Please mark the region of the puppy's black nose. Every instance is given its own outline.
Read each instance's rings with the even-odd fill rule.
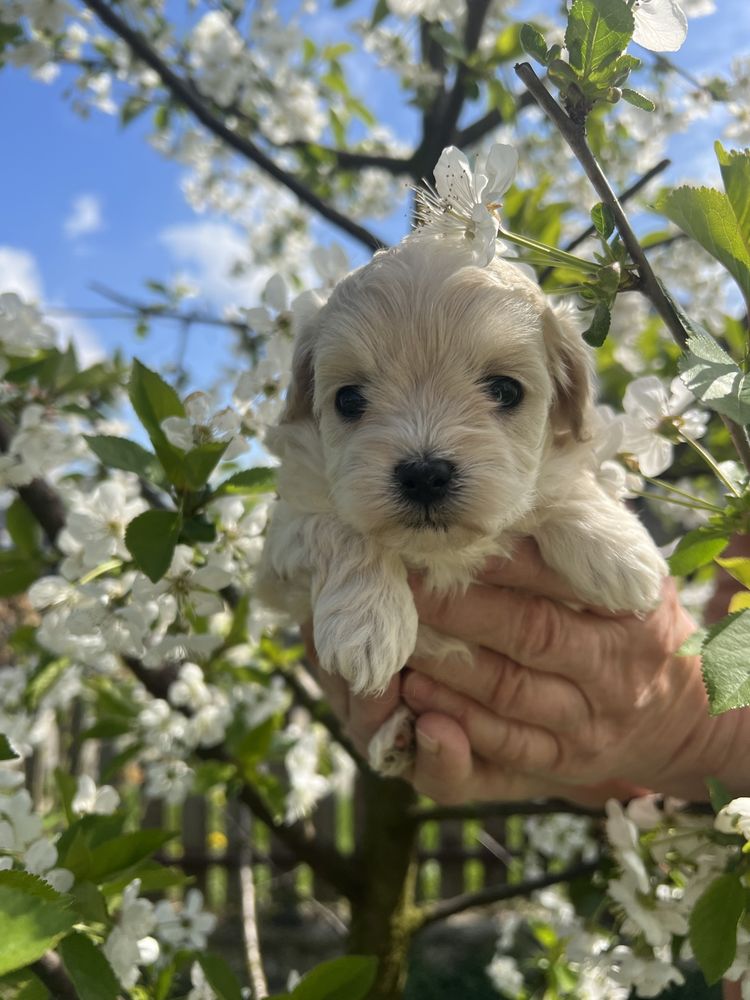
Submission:
[[[428,507],[446,498],[455,476],[456,468],[455,464],[445,459],[425,458],[402,461],[393,469],[403,498],[413,503]]]

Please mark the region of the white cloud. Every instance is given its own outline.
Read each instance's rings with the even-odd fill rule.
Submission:
[[[35,258],[29,252],[9,246],[0,246],[0,292],[14,292],[22,298],[37,303],[42,299],[42,284]]]
[[[63,226],[66,237],[73,239],[99,231],[103,228],[103,221],[101,203],[100,199],[95,195],[90,193],[84,193],[74,198],[69,215],[64,221]]]
[[[16,247],[0,246],[0,293],[14,292],[22,298],[39,306],[58,333],[59,343],[64,344],[73,341],[80,363],[85,367],[103,359],[105,353],[94,332],[77,317],[60,315],[49,309],[44,300],[43,284],[36,259],[30,252]]]
[[[254,265],[249,273],[237,273],[238,266],[246,265],[251,257],[250,249],[241,230],[224,223],[206,221],[169,227],[161,231],[158,238],[181,266],[181,276],[197,286],[199,296],[216,307],[255,305],[271,271]]]

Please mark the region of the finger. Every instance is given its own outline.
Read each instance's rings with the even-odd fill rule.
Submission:
[[[513,801],[547,795],[549,786],[535,778],[512,772],[478,759],[473,755],[466,735],[456,721],[446,716],[431,713],[423,716],[417,722],[417,752],[412,779],[416,790],[442,804],[448,805],[481,800]]]
[[[545,773],[548,777],[556,771],[562,759],[561,744],[556,735],[544,728],[500,717],[478,703],[425,676],[416,673],[410,675],[404,685],[403,692],[406,703],[416,714],[437,713],[452,717],[465,733],[474,754],[493,764],[526,774]]]
[[[514,545],[511,557],[489,557],[478,577],[479,582],[499,586],[516,588],[528,591],[556,600],[574,602],[578,600],[569,583],[544,563],[537,544],[533,538],[527,537],[518,540]]]
[[[410,669],[461,694],[486,707],[490,712],[503,717],[542,726],[563,733],[581,731],[590,721],[590,706],[580,689],[568,679],[551,672],[530,669],[503,655],[482,647],[476,647],[471,664],[467,664],[464,659],[449,655],[441,660],[413,658],[409,661]]]
[[[603,649],[613,623],[586,612],[575,612],[548,598],[482,584],[472,584],[461,596],[439,597],[425,589],[421,581],[413,580],[411,584],[420,621],[440,632],[490,649],[526,666],[566,675],[580,684],[594,677]]]

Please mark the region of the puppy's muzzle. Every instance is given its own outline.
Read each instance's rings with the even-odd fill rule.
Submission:
[[[414,506],[429,509],[446,500],[454,489],[456,484],[456,467],[454,463],[446,459],[427,456],[423,456],[419,458],[402,461],[395,466],[394,473],[397,488],[402,499]]]

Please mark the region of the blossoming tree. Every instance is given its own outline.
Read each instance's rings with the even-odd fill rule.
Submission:
[[[136,761],[142,796],[177,804],[194,788],[237,800],[349,904],[351,956],[316,967],[283,997],[395,1000],[403,995],[409,940],[420,928],[473,906],[540,891],[524,945],[518,915],[506,919],[489,976],[504,997],[656,997],[693,959],[710,983],[727,976],[750,997],[750,918],[747,911],[750,805],[712,784],[715,817],[651,798],[607,805],[606,817],[566,816],[561,802],[444,809],[419,803],[407,785],[372,774],[310,683],[299,652],[253,597],[253,580],[274,480],[272,468],[245,462],[246,451],[281,411],[295,325],[348,268],[343,250],[314,245],[314,220],[372,252],[383,243],[368,226],[403,196],[403,179],[419,187],[416,217],[428,230],[468,242],[480,266],[500,252],[533,269],[547,291],[570,297],[598,354],[605,399],[593,447],[613,492],[662,504],[675,515],[661,526],[688,603],[718,563],[738,580],[728,618],[695,633],[685,653],[701,652],[712,712],[750,704],[750,559],[721,557],[732,536],[749,531],[750,401],[747,368],[747,309],[750,304],[750,154],[716,147],[725,190],[683,187],[658,195],[663,229],[646,235],[623,208],[662,171],[660,143],[673,127],[721,102],[728,112],[725,141],[747,141],[749,62],[739,60],[725,79],[685,80],[665,55],[683,43],[689,22],[677,0],[574,0],[564,23],[525,23],[501,0],[379,0],[369,9],[341,0],[331,4],[368,51],[397,78],[422,120],[414,145],[404,149],[346,78],[352,41],[322,45],[268,2],[163,4],[156,0],[7,0],[0,11],[0,60],[46,78],[60,68],[70,75],[73,107],[119,115],[124,124],[150,111],[157,151],[186,164],[190,203],[233,215],[248,229],[247,267],[275,266],[261,300],[211,319],[234,329],[246,366],[227,405],[195,391],[184,398],[154,370],[113,361],[82,368],[37,306],[0,289],[0,438],[5,534],[0,560],[0,591],[17,613],[0,679],[0,974],[3,997],[147,998],[268,996],[250,913],[246,925],[247,980],[207,943],[216,922],[196,888],[186,888],[186,874],[160,854],[171,831],[139,827],[143,803],[122,773]],[[493,814],[525,816],[526,876],[437,903],[414,902],[415,853],[419,830],[426,821]],[[24,765],[74,714],[76,743],[114,740],[115,754],[100,788],[84,768],[58,768],[54,781],[33,796],[24,786]],[[303,817],[355,771],[362,789],[367,835],[349,856],[321,839]],[[154,302],[129,301],[135,324],[170,315],[189,325],[199,318],[163,283]],[[260,196],[276,211],[249,219],[242,207]],[[117,419],[126,397],[134,433],[126,437]],[[602,854],[595,833],[604,824],[609,846]]]

